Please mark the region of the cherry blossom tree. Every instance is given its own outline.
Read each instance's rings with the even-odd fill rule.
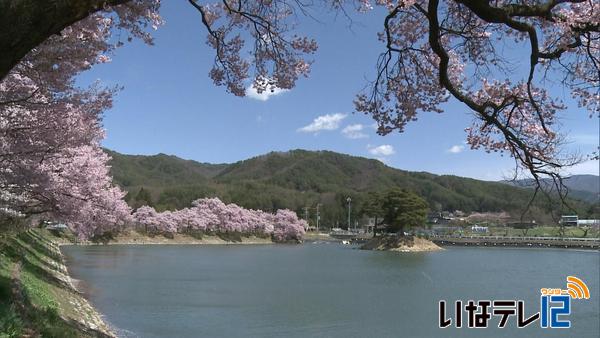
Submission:
[[[109,158],[99,146],[104,134],[101,124],[102,113],[111,106],[115,88],[105,88],[96,83],[84,89],[75,85],[76,76],[96,64],[110,61],[110,53],[122,42],[110,42],[112,34],[117,28],[129,32],[130,38],[137,37],[151,44],[151,37],[143,29],[145,23],[160,24],[160,18],[150,15],[143,21],[137,18],[134,3],[127,8],[116,9],[112,15],[94,14],[61,31],[60,35],[52,36],[27,54],[8,74],[0,84],[0,177],[0,218],[43,214],[55,219],[65,221],[80,237],[85,238],[108,231],[121,229],[130,219],[130,209],[122,199],[124,193],[112,184],[108,164]]]
[[[272,221],[271,214],[268,213],[261,210],[249,210],[250,214],[249,228],[251,233],[259,235],[270,235],[274,233],[274,225]]]
[[[180,218],[179,223],[179,231],[183,233],[187,233],[191,234],[202,233],[206,232],[209,224],[215,224],[219,222],[212,213],[208,213],[202,212],[201,208],[185,208],[178,211],[177,212]]]
[[[161,221],[155,209],[149,206],[142,206],[133,213],[132,217],[134,222],[137,227],[143,228],[144,232],[149,233],[157,233],[162,231]]]
[[[109,231],[118,231],[123,229],[130,221],[131,210],[123,199],[125,193],[118,188],[112,185],[112,180],[109,174],[109,168],[106,164],[109,158],[98,145],[88,145],[79,147],[66,149],[57,156],[48,161],[42,161],[36,169],[39,178],[43,179],[38,186],[29,182],[29,193],[36,201],[41,202],[47,207],[51,207],[48,213],[55,218],[64,221],[81,238],[88,238]]]
[[[305,220],[299,219],[298,218],[295,212],[288,210],[278,210],[275,214],[271,216],[274,227],[273,235],[274,239],[278,241],[297,240],[301,240],[305,232],[305,228],[308,226]]]
[[[227,207],[222,201],[217,198],[211,198],[207,199],[202,199],[196,200],[192,202],[193,207],[192,209],[198,219],[203,219],[206,224],[205,229],[210,233],[220,232],[222,230],[221,225],[224,219],[224,215],[226,212]]]
[[[229,234],[233,233],[242,235],[269,236],[275,241],[279,242],[290,241],[301,241],[304,234],[304,230],[307,225],[305,221],[298,218],[295,212],[288,210],[279,210],[274,214],[267,213],[259,210],[252,210],[243,208],[235,204],[226,204],[217,198],[207,198],[194,201],[192,207],[174,211],[157,212],[154,208],[147,206],[142,206],[133,213],[132,218],[135,225],[138,229],[142,229],[147,233],[168,235],[176,233],[199,234]]]

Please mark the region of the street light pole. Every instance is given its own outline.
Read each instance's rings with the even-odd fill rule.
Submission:
[[[318,235],[319,233],[319,225],[320,215],[319,211],[320,203],[317,203],[316,210],[316,229]]]
[[[348,230],[350,233],[351,225],[351,198],[349,197],[347,198],[348,206]]]

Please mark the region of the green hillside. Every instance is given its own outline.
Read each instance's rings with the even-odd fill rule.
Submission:
[[[124,186],[140,186],[144,185],[157,186],[182,185],[192,184],[210,179],[229,165],[225,164],[210,164],[181,159],[175,156],[161,154],[149,156],[137,155],[125,155],[109,150],[105,150],[112,158],[111,164],[113,168],[111,172],[115,180]]]
[[[346,199],[349,195],[353,201],[352,213],[354,220],[360,213],[360,207],[367,192],[399,187],[415,191],[427,200],[431,210],[461,210],[467,212],[492,212],[505,211],[519,216],[532,195],[531,191],[497,182],[489,182],[454,176],[438,175],[422,172],[410,172],[391,168],[376,160],[325,151],[294,150],[286,152],[275,152],[230,164],[212,164],[200,163],[162,154],[153,156],[125,155],[110,151],[114,181],[128,191],[128,202],[133,206],[150,204],[161,210],[187,207],[192,200],[203,197],[218,197],[227,202],[233,202],[248,208],[268,210],[287,208],[297,211],[303,217],[305,213],[303,207],[309,207],[309,219],[314,220],[316,203],[321,203],[321,223],[328,226],[344,224],[347,216]],[[531,216],[540,221],[549,213],[540,201],[531,210]],[[586,204],[575,203],[583,215],[589,208]]]

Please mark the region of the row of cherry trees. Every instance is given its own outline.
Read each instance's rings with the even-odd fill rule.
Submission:
[[[307,225],[305,221],[298,218],[295,212],[288,210],[279,210],[274,214],[258,210],[245,209],[235,204],[226,204],[216,198],[194,200],[192,207],[174,211],[157,212],[154,208],[147,206],[141,207],[134,212],[133,217],[134,222],[138,228],[143,228],[146,232],[158,234],[187,233],[233,233],[262,236],[270,236],[276,241],[301,240]]]

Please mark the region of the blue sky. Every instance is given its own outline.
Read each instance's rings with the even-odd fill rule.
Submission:
[[[380,159],[390,166],[406,170],[458,175],[488,180],[498,180],[509,174],[514,165],[511,159],[495,154],[469,150],[465,143],[464,128],[470,125],[473,115],[458,102],[447,103],[443,114],[423,113],[402,132],[379,137],[375,132],[372,119],[362,114],[353,114],[353,98],[372,77],[376,59],[383,47],[375,36],[382,25],[382,15],[375,13],[355,16],[351,25],[346,18],[328,13],[314,13],[321,22],[301,17],[300,31],[315,38],[319,44],[310,78],[301,80],[293,90],[265,98],[252,95],[241,99],[226,93],[224,88],[214,86],[208,75],[213,59],[212,51],[205,44],[205,34],[197,13],[184,1],[164,1],[161,12],[167,23],[154,33],[155,46],[148,46],[136,41],[117,50],[111,63],[99,65],[81,76],[82,83],[98,79],[106,85],[120,84],[125,88],[118,94],[113,108],[105,114],[104,124],[108,134],[103,146],[128,154],[148,154],[165,153],[202,162],[220,163],[233,162],[269,152],[293,149],[327,150]],[[562,129],[567,131],[572,142],[569,148],[588,154],[598,146],[598,118],[588,118],[589,112],[577,108],[568,98],[568,93],[559,93],[572,108],[562,119]],[[572,173],[598,173],[598,161],[586,163],[572,169]]]

